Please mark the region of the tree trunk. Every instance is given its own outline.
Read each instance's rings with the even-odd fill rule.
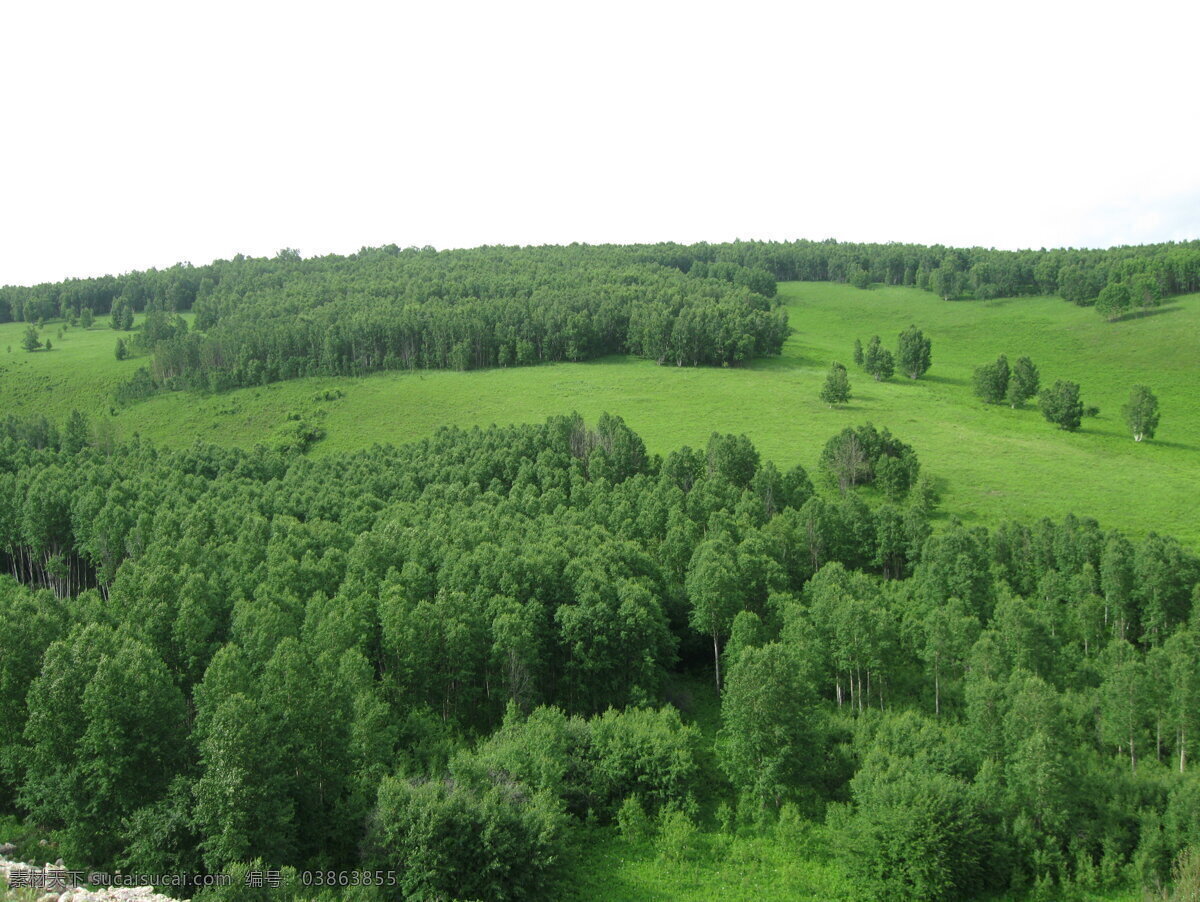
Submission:
[[[718,694],[721,692],[721,676],[718,643],[718,634],[714,631],[712,635],[713,640],[716,686]]]

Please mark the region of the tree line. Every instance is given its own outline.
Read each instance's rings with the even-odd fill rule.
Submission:
[[[526,248],[481,248],[470,251],[436,251],[431,248],[363,248],[358,254],[318,258],[331,270],[353,266],[355,260],[381,253],[400,256],[490,254],[510,257],[584,254],[607,256],[633,266],[651,264],[729,281],[766,297],[774,291],[770,281],[842,281],[865,287],[873,283],[917,286],[951,300],[1055,294],[1076,304],[1097,304],[1102,293],[1111,288],[1099,306],[1104,311],[1150,306],[1162,298],[1200,290],[1200,240],[1090,250],[1071,248],[1010,251],[896,243],[880,244],[800,240],[788,242],[741,241],[726,243],[615,245]],[[183,311],[212,296],[223,282],[241,282],[248,275],[270,273],[278,288],[288,281],[288,267],[302,262],[298,252],[287,248],[271,259],[240,256],[201,266],[186,264],[119,275],[26,286],[0,286],[0,322],[48,320],[88,308],[96,315],[107,315],[119,298],[139,313],[152,302],[166,309]]]
[[[442,430],[424,442],[311,459],[293,452],[103,442],[79,413],[64,424],[9,419],[0,424],[0,569],[0,808],[53,833],[70,864],[167,873],[254,867],[395,869],[402,885],[370,889],[368,897],[554,898],[562,857],[583,821],[676,830],[698,823],[752,824],[783,817],[823,819],[834,832],[858,886],[880,897],[951,899],[985,890],[1162,884],[1182,849],[1200,842],[1200,778],[1194,765],[1200,734],[1200,559],[1171,539],[1153,534],[1136,540],[1084,518],[931,530],[935,494],[909,446],[886,431],[864,426],[831,438],[814,480],[801,466],[779,471],[743,436],[714,434],[705,446],[653,456],[619,417],[556,417],[539,426]],[[679,674],[702,674],[718,695],[721,727],[713,741],[664,699]]]
[[[290,248],[271,258],[236,257],[197,267],[188,264],[115,276],[0,288],[0,321],[82,320],[109,314],[115,328],[129,330],[134,313],[195,311],[198,334],[158,336],[149,343],[159,348],[152,374],[159,384],[218,389],[313,374],[343,374],[418,367],[464,369],[586,359],[607,353],[632,353],[671,365],[732,365],[777,352],[787,333],[786,316],[769,303],[781,279],[917,286],[951,300],[1049,294],[1096,308],[1111,319],[1156,305],[1165,297],[1200,290],[1200,241],[1111,248],[1009,251],[919,245],[749,241],[723,244],[483,248],[447,251],[389,246],[304,260]]]

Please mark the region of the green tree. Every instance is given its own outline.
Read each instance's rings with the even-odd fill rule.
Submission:
[[[118,339],[115,349],[115,356],[117,360],[123,360],[127,359],[129,355],[128,346],[124,339]]]
[[[977,396],[986,403],[1002,403],[1005,399],[1009,388],[1010,378],[1009,367],[1005,355],[1000,355],[994,364],[987,364],[976,369],[974,373],[974,389]]]
[[[1128,401],[1122,408],[1123,415],[1135,441],[1140,442],[1145,438],[1153,438],[1159,421],[1159,409],[1157,397],[1145,385],[1134,385]]]
[[[89,329],[94,323],[94,313],[90,307],[84,307],[80,313],[79,324],[84,329]]]
[[[79,627],[47,649],[43,671],[31,687],[25,737],[28,749],[21,800],[44,824],[62,827],[64,846],[72,859],[111,865],[121,852],[120,835],[111,826],[160,798],[183,763],[185,748],[178,740],[186,725],[184,700],[161,659],[145,644],[102,626]]]
[[[128,331],[132,329],[134,320],[134,308],[129,301],[123,296],[115,301],[111,309],[110,324],[113,329],[119,331]]]
[[[1029,357],[1023,356],[1017,360],[1009,378],[1007,390],[1007,399],[1014,409],[1038,394],[1039,386],[1039,375],[1038,370]]]
[[[1040,408],[1046,420],[1057,425],[1062,429],[1072,431],[1079,428],[1083,412],[1083,407],[1079,395],[1079,384],[1063,380],[1056,380],[1052,387],[1041,392],[1039,399]]]
[[[1127,283],[1118,281],[1106,284],[1096,297],[1095,306],[1097,312],[1104,316],[1110,321],[1114,321],[1129,312],[1134,307],[1134,298]]]
[[[721,767],[735,787],[761,804],[770,804],[776,808],[803,788],[803,784],[816,775],[824,741],[816,705],[816,694],[803,662],[787,647],[779,643],[742,648],[729,671],[727,684],[721,700],[721,731],[716,744]]]
[[[211,871],[220,871],[229,864],[259,855],[273,862],[287,862],[295,852],[294,813],[287,789],[287,762],[283,755],[283,738],[269,731],[262,707],[239,692],[213,699],[217,709],[208,713],[200,745],[202,775],[195,788],[196,802],[194,816],[205,863]]]
[[[1134,305],[1139,305],[1145,309],[1156,307],[1160,302],[1162,295],[1161,287],[1157,279],[1149,273],[1137,273],[1129,281],[1131,297]]]
[[[864,364],[864,350],[860,339],[856,338],[854,342],[853,351],[853,361],[856,366],[862,367]]]
[[[63,430],[62,443],[63,450],[69,454],[76,453],[89,445],[91,441],[90,429],[86,415],[77,410],[73,409],[68,417]]]
[[[1171,730],[1179,773],[1184,773],[1194,750],[1200,746],[1200,660],[1200,630],[1193,626],[1179,629],[1164,644],[1167,673],[1153,673],[1154,680],[1165,680],[1168,688],[1167,701],[1168,722]],[[1196,623],[1200,626],[1200,614]]]
[[[873,899],[953,900],[971,897],[982,886],[988,841],[984,818],[964,781],[936,771],[926,763],[915,760],[893,760],[862,768],[851,783],[855,803],[854,814],[845,823],[841,834],[849,867]]]
[[[820,394],[820,399],[831,407],[848,402],[851,396],[851,389],[846,368],[838,363],[833,363],[830,369]]]
[[[864,367],[867,373],[877,381],[885,381],[891,378],[894,372],[894,359],[892,353],[881,346],[880,337],[877,335],[872,337],[867,347],[864,357]]]
[[[901,371],[911,379],[916,379],[923,375],[929,368],[931,364],[931,341],[922,334],[922,331],[911,325],[900,334],[897,355],[897,360]]]
[[[27,326],[22,339],[22,347],[27,351],[32,352],[42,347],[42,345],[37,328],[32,324]]]
[[[1118,640],[1106,651],[1107,661],[1105,678],[1100,688],[1100,726],[1104,741],[1128,758],[1132,774],[1137,772],[1138,754],[1148,743],[1148,730],[1151,711],[1148,699],[1152,688],[1144,661],[1138,651],[1127,643]]]
[[[969,653],[980,634],[980,625],[977,616],[965,610],[965,606],[958,598],[952,598],[943,606],[929,606],[917,622],[917,628],[924,638],[919,653],[932,675],[934,692],[935,715],[941,715],[943,688],[950,678],[961,676]]]
[[[532,793],[519,784],[477,788],[450,781],[408,780],[390,776],[380,783],[377,806],[372,816],[370,841],[375,866],[398,873],[402,899],[474,899],[515,900],[548,898],[562,850],[564,821],[557,804],[546,792]]]
[[[744,600],[742,579],[737,563],[736,552],[731,543],[723,537],[707,540],[697,547],[688,567],[685,588],[690,605],[689,620],[694,629],[712,639],[716,686],[719,692],[722,685],[720,663],[720,643],[728,634],[735,616],[743,607]]]
[[[855,430],[848,428],[827,441],[821,459],[822,467],[835,482],[843,493],[861,482],[868,482],[873,475],[872,464],[868,449]]]

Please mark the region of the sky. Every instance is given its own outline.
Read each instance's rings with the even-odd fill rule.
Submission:
[[[0,12],[0,284],[23,284],[295,249],[308,256],[385,244],[424,246],[823,238],[1003,247],[1098,246],[1200,238],[1200,91],[1192,44],[1200,22],[1200,4],[1060,2],[668,2],[353,2],[57,3],[4,3]]]

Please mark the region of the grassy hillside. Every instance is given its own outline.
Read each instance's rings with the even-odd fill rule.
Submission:
[[[575,408],[590,419],[605,410],[621,414],[656,453],[704,442],[711,431],[746,432],[765,456],[784,466],[799,462],[813,469],[824,441],[843,426],[871,421],[915,446],[924,464],[940,481],[945,511],[975,522],[1081,513],[1139,533],[1156,529],[1200,545],[1200,526],[1189,502],[1200,479],[1200,403],[1195,387],[1200,329],[1200,295],[1174,299],[1152,315],[1114,323],[1056,298],[1003,299],[985,302],[947,302],[914,288],[876,288],[865,292],[842,284],[786,283],[780,286],[795,331],[781,356],[743,369],[678,369],[621,357],[585,363],[463,373],[447,371],[379,374],[364,378],[308,379],[214,396],[167,395],[119,412],[113,420],[121,437],[137,432],[158,442],[181,446],[197,438],[245,446],[270,439],[292,413],[320,423],[328,433],[312,454],[423,437],[447,422],[463,425],[533,421]],[[21,324],[0,325],[0,345],[14,347],[0,362],[0,401],[6,409],[60,416],[84,402],[95,415],[107,416],[111,387],[140,362],[114,360],[112,330],[69,331],[49,354],[20,351]],[[1099,405],[1102,413],[1073,434],[1056,430],[1036,410],[986,406],[974,398],[970,384],[972,369],[1002,353],[1032,356],[1045,384],[1064,377],[1081,383],[1084,403]],[[875,383],[851,365],[852,340],[878,333],[893,347],[898,332],[912,322],[933,339],[933,367],[923,380]],[[1119,409],[1136,381],[1150,385],[1160,398],[1163,413],[1158,438],[1136,445],[1125,433]],[[831,360],[850,365],[855,398],[844,410],[829,410],[816,397]],[[318,401],[330,389],[340,389],[345,395]]]

